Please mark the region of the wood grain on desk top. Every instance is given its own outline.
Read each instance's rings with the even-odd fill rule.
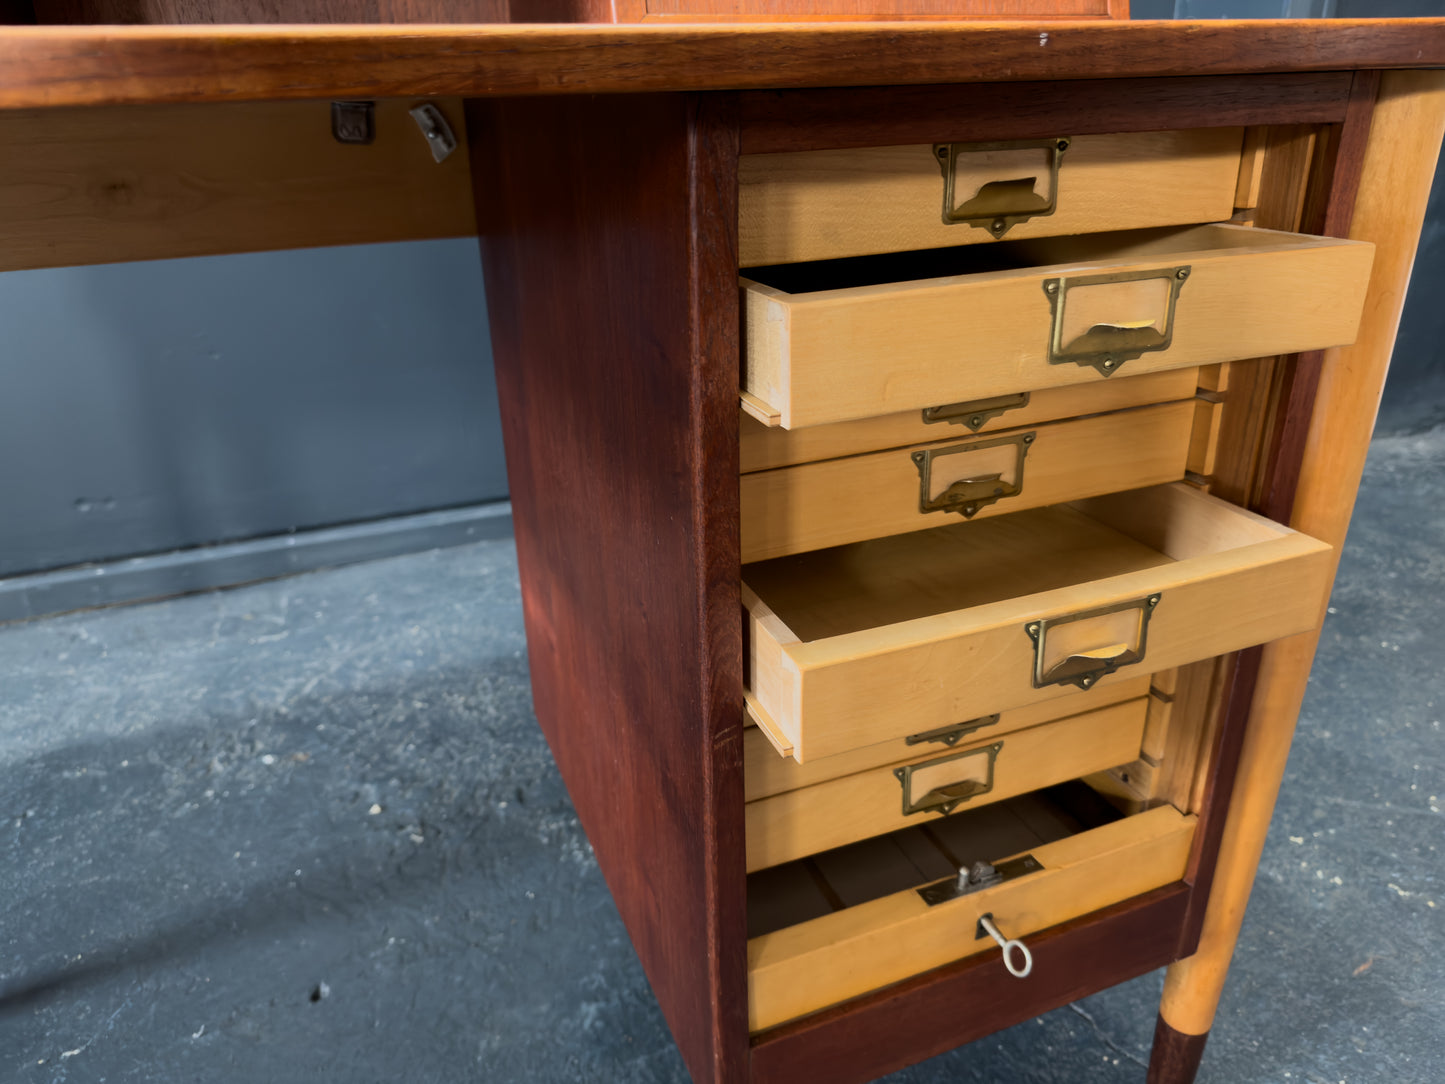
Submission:
[[[1445,19],[1154,22],[733,24],[613,26],[560,25],[168,27],[17,27],[0,29],[0,108],[121,103],[358,97],[491,96],[902,84],[1445,66]]]

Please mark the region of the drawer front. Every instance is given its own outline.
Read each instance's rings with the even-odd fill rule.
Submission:
[[[979,518],[1177,480],[1184,476],[1195,409],[1192,399],[1007,432],[849,457],[741,476],[741,556],[744,563],[937,526],[958,516]]]
[[[769,408],[784,428],[799,428],[1047,388],[1100,381],[1112,377],[1331,347],[1355,340],[1373,256],[1373,245],[1231,226],[1207,226],[1150,238],[1059,239],[1014,249],[1016,256],[1043,262],[1016,269],[817,290],[806,287],[833,279],[782,278],[795,292],[744,279],[745,391]],[[1065,259],[1070,253],[1100,257],[1087,265]]]
[[[1139,756],[1145,722],[1147,697],[947,749],[917,752],[906,761],[773,796],[746,805],[746,853],[749,872],[933,819],[963,806],[981,806],[1131,761]]]
[[[1322,616],[1330,573],[1330,547],[1177,483],[1051,508],[810,554],[745,570],[750,693],[786,738],[799,763],[941,726],[980,712],[1004,711],[1064,696],[1080,686],[1185,664],[1314,628]],[[908,593],[932,600],[981,596],[997,600],[913,617]],[[837,625],[839,610],[854,625]]]
[[[1244,132],[1240,128],[1077,136],[1058,158],[1055,190],[1053,140],[1009,147],[996,144],[955,145],[952,150],[928,144],[742,156],[739,171],[740,263],[745,267],[995,241],[1213,221],[1231,217]],[[945,223],[946,176],[952,174],[951,217],[967,219]],[[994,224],[1008,223],[1000,236]]]
[[[941,410],[913,411],[801,429],[770,427],[744,411],[740,411],[740,471],[744,474],[979,433],[992,432],[1148,405],[1194,398],[1198,385],[1199,370],[1186,368],[1073,386],[943,404]]]
[[[1005,936],[1022,938],[1183,879],[1196,821],[1166,805],[1029,851],[1043,868],[999,885],[931,906],[914,890],[903,891],[749,940],[749,1029],[755,1033],[970,955],[1000,951],[990,939],[977,937],[979,917],[989,913]],[[1040,955],[1034,966],[1047,968],[1052,962]]]
[[[790,757],[780,755],[775,745],[758,726],[746,725],[744,732],[744,767],[745,801],[750,802],[876,768],[896,765],[910,759],[926,758],[930,750],[936,756],[956,746],[971,734],[992,740],[1015,731],[1146,696],[1151,688],[1151,676],[1137,676],[1072,694],[1061,699],[997,714],[969,718],[960,724],[890,741],[879,742],[831,757],[813,759],[802,765]],[[960,738],[953,737],[960,730],[968,731]]]

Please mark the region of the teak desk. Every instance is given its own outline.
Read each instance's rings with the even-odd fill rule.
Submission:
[[[10,212],[7,267],[458,232],[462,225],[384,170],[346,198],[381,192],[396,212],[347,235],[303,186],[272,186],[283,229],[227,229],[241,202],[223,190],[183,228],[105,208],[168,167],[123,134],[201,123],[222,103],[463,98],[472,175],[445,183],[476,198],[507,447],[537,714],[675,1038],[696,1081],[865,1081],[1162,965],[1170,967],[1149,1076],[1160,1084],[1191,1081],[1208,1034],[1275,798],[1372,427],[1445,121],[1445,20],[1356,22],[741,25],[612,27],[13,29],[0,30],[0,123],[12,143],[111,111],[60,212]],[[1028,844],[1032,866],[994,852],[967,892],[927,905],[909,884],[851,908],[830,873],[823,910],[749,938],[749,872],[757,908],[770,903],[759,877],[849,841],[938,839],[944,826],[1069,777],[1084,777],[1113,813]],[[900,449],[945,477],[899,505],[851,472]],[[983,914],[1032,950],[1032,974],[1014,979],[981,929]],[[925,410],[961,400],[963,425],[928,428]],[[954,746],[979,775],[949,776],[933,759]],[[957,554],[993,553],[998,562],[948,577]],[[953,600],[940,612],[897,603],[909,591]],[[953,447],[994,450],[947,475]],[[969,576],[989,590],[963,603],[950,594]],[[13,155],[10,183],[35,157]]]

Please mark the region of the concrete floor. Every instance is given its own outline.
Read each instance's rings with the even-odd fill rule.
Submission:
[[[0,1079],[19,1081],[683,1081],[687,1079],[531,714],[513,548],[493,541],[218,593],[0,628]],[[1200,1080],[1217,1084],[1264,1082],[1439,1084],[1445,1076],[1445,887],[1442,883],[1445,683],[1445,432],[1377,440],[1271,841]],[[1157,973],[896,1075],[894,1082],[1140,1082],[1162,977]]]

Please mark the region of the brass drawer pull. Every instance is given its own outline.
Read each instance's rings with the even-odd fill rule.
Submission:
[[[924,408],[922,412],[922,421],[926,424],[945,422],[964,425],[976,433],[986,422],[1010,410],[1026,407],[1031,399],[1029,391],[974,401],[956,403]]]
[[[1141,662],[1145,657],[1149,619],[1161,598],[1159,593],[1147,597],[1089,611],[1031,622],[1024,627],[1035,646],[1033,682],[1035,688],[1068,684],[1087,690],[1099,679],[1125,666]]]
[[[914,451],[911,455],[920,475],[919,511],[924,514],[937,511],[958,513],[970,519],[982,508],[1008,497],[1018,496],[1023,490],[1024,461],[1030,446],[1036,438],[1035,431],[1009,436]],[[966,453],[987,453],[980,455],[970,454],[969,460],[955,460],[951,458]]]
[[[934,812],[946,815],[963,803],[993,790],[996,760],[1004,744],[1000,741],[990,745],[894,769],[894,774],[901,784],[903,816],[923,812]],[[962,762],[982,760],[982,765]]]
[[[1093,367],[1104,377],[1112,375],[1127,361],[1147,353],[1166,350],[1172,343],[1177,298],[1192,269],[1187,266],[1093,275],[1057,277],[1044,280],[1043,287],[1053,314],[1046,361],[1051,365],[1074,364]]]
[[[966,224],[986,230],[999,239],[1013,226],[1032,218],[1052,215],[1056,210],[1060,163],[1071,142],[1068,138],[1041,140],[935,144],[933,150],[943,172],[943,223]],[[966,177],[959,177],[961,165]]]
[[[997,724],[1001,715],[996,713],[991,715],[907,736],[904,741],[906,745],[911,746],[919,744],[939,742],[951,747],[957,744],[962,738],[983,728]]]

